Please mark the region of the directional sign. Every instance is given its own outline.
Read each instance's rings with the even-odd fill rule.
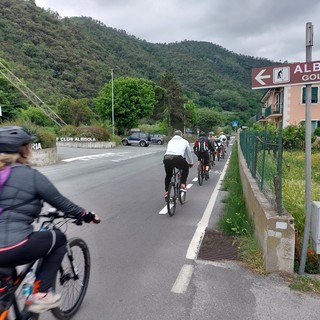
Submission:
[[[252,69],[252,89],[270,88],[277,87],[289,86],[294,85],[303,85],[316,83],[320,83],[320,61],[310,61],[312,62],[295,63],[287,65],[265,67]]]
[[[232,127],[238,127],[239,123],[237,120],[233,120],[232,123]]]

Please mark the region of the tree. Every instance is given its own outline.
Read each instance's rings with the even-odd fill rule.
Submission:
[[[200,108],[196,110],[197,117],[196,126],[201,130],[199,131],[203,131],[207,133],[214,130],[212,129],[215,127],[217,127],[222,125],[224,121],[224,119],[223,115],[219,112],[213,109],[205,108]]]
[[[30,106],[26,109],[20,109],[20,113],[19,113],[18,117],[24,120],[28,120],[35,124],[36,125],[43,127],[47,127],[54,126],[54,122],[39,108],[34,106]]]
[[[184,107],[186,100],[183,96],[182,89],[177,81],[173,75],[167,72],[162,77],[159,83],[159,85],[165,89],[165,94],[163,102],[164,104],[164,112],[168,118],[169,134],[171,134],[174,128],[179,129],[183,129],[183,125],[187,112]]]
[[[24,108],[26,108],[26,103],[21,96],[21,95],[18,90],[11,85],[7,79],[5,79],[1,74],[0,77],[0,103],[2,114],[2,118],[5,120],[10,120],[16,118],[19,114],[19,109]]]
[[[189,101],[184,105],[185,107],[186,117],[185,126],[190,127],[194,127],[196,124],[197,119],[197,115],[196,108],[197,108],[194,102],[193,101]]]
[[[115,126],[118,130],[118,134],[122,134],[134,127],[138,126],[139,120],[151,116],[153,112],[153,108],[156,102],[155,93],[155,84],[148,80],[141,78],[121,77],[114,80],[114,118]],[[112,118],[112,82],[107,82],[94,101],[95,108],[102,119],[105,120]]]
[[[58,111],[57,112],[60,117],[68,124],[73,125],[77,127],[83,124],[89,124],[92,119],[94,119],[95,115],[93,111],[89,107],[89,103],[88,99],[82,98],[84,99],[75,99],[68,97],[61,100],[57,107]]]

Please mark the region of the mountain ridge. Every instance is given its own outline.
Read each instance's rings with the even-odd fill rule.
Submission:
[[[115,77],[124,76],[145,78],[157,82],[163,73],[168,72],[172,73],[181,85],[186,97],[193,100],[198,107],[214,107],[224,111],[239,113],[242,118],[248,118],[259,112],[262,93],[251,89],[251,69],[276,64],[266,59],[236,54],[218,45],[203,41],[187,40],[170,44],[150,43],[127,34],[125,30],[119,30],[106,26],[101,22],[90,17],[81,17],[61,18],[57,12],[37,7],[34,0],[2,0],[0,4],[0,38],[3,45],[0,53],[0,57],[6,61],[14,74],[25,81],[29,87],[47,103],[52,104],[63,97],[84,98],[94,99],[105,83],[111,80],[111,72],[113,68]]]

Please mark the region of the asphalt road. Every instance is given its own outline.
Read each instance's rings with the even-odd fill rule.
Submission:
[[[218,211],[215,198],[219,198],[219,180],[223,172],[227,159],[218,162],[211,174],[211,178],[200,187],[196,180],[196,167],[191,169],[188,182],[187,202],[182,206],[178,206],[175,216],[171,217],[164,213],[164,170],[162,162],[165,146],[152,145],[148,148],[134,147],[120,147],[106,150],[59,148],[59,164],[38,169],[51,179],[62,193],[78,204],[99,214],[103,222],[98,225],[86,225],[69,229],[68,235],[77,235],[83,237],[89,245],[92,259],[92,270],[89,288],[84,303],[74,319],[149,320],[244,319],[318,319],[320,312],[319,298],[308,294],[301,295],[291,290],[279,275],[259,276],[235,263],[228,262],[214,263],[197,260],[195,253],[198,245],[199,234],[206,224],[217,220]],[[50,313],[45,313],[40,319],[53,319]]]

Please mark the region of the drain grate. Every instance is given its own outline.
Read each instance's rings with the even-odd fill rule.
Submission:
[[[202,241],[200,249],[198,255],[198,259],[205,260],[213,261],[222,260],[239,260],[239,251],[235,239],[235,237],[226,235],[221,232],[213,230],[206,229],[204,237]]]

